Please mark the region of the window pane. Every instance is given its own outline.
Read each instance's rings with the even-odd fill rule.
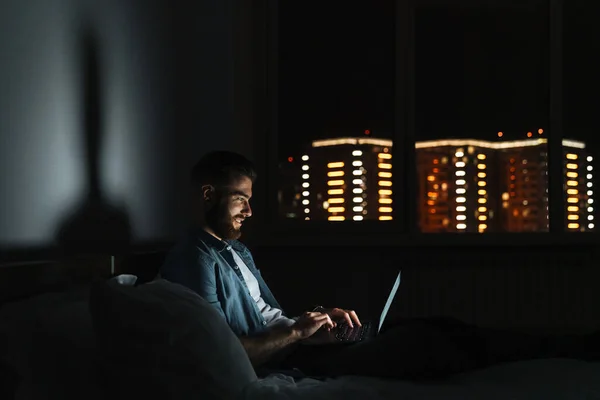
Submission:
[[[395,63],[394,0],[370,2],[349,2],[337,0],[313,1],[279,3],[278,85],[279,217],[287,219],[345,221],[359,221],[367,219],[391,220],[392,203],[391,166],[394,111],[394,67]]]
[[[571,140],[572,146],[564,148],[564,184],[566,196],[565,227],[567,231],[595,231],[595,172],[594,167],[599,143],[593,120],[600,108],[600,101],[598,97],[600,86],[597,76],[600,65],[597,55],[600,50],[600,33],[590,0],[571,0],[564,2],[563,33],[563,65],[564,85],[563,89],[564,125],[564,137]]]
[[[421,232],[519,232],[548,230],[547,134],[549,117],[549,10],[547,2],[529,2],[514,6],[477,6],[475,1],[468,6],[455,6],[456,2],[448,2],[447,6],[420,6],[416,10],[415,56],[417,195],[418,224]]]

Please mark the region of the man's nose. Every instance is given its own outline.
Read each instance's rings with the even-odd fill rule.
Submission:
[[[245,203],[244,209],[242,210],[243,214],[245,214],[246,217],[251,217],[252,215],[252,209],[249,202],[247,200]]]

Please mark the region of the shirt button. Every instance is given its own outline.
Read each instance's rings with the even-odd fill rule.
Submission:
[[[237,270],[239,267],[236,265],[234,265],[233,268]]]
[[[262,324],[265,325],[268,323],[265,321],[263,321]]]
[[[232,248],[231,246],[227,246],[226,248],[229,252],[230,250],[231,252]]]

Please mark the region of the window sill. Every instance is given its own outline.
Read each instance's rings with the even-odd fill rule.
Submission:
[[[402,232],[396,224],[381,223],[377,221],[370,223],[363,223],[335,224],[324,222],[274,224],[242,240],[253,246],[332,246],[419,247],[476,247],[481,246],[504,247],[520,247],[527,246],[546,247],[589,246],[600,245],[600,233],[594,232],[553,233],[549,232],[503,233],[412,233]]]

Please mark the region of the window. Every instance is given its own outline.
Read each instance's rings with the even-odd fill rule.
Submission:
[[[395,34],[394,0],[383,0],[374,2],[318,1],[301,2],[278,2],[278,149],[278,215],[281,220],[322,220],[334,222],[392,219],[392,138],[394,126]]]
[[[508,6],[471,5],[417,6],[415,22],[416,168],[418,226],[421,232],[520,232],[549,230],[547,168],[550,70],[549,65],[549,2],[530,1]]]
[[[563,20],[563,77],[564,136],[573,146],[564,148],[562,164],[564,176],[565,208],[565,229],[570,232],[596,230],[595,177],[595,157],[598,147],[597,131],[595,132],[594,120],[597,112],[600,108],[600,101],[598,97],[600,86],[597,77],[597,72],[600,68],[600,62],[596,56],[600,49],[599,41],[600,35],[591,3],[585,0],[564,1]]]
[[[562,1],[548,0],[505,1],[501,0],[417,0],[411,7],[398,0],[356,3],[335,0],[324,2],[273,2],[277,8],[276,90],[277,221],[326,221],[337,224],[384,221],[396,231],[426,233],[458,233],[587,232],[595,230],[594,159],[598,147],[592,117],[599,104],[599,84],[594,75],[600,65],[595,56],[600,36],[587,0]],[[400,29],[405,23],[402,8],[410,8],[410,29]]]

